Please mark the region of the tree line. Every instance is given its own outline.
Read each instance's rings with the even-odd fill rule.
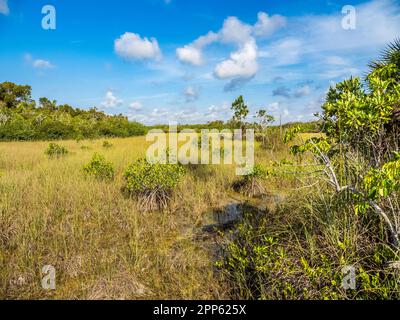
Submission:
[[[31,87],[28,85],[20,85],[10,82],[0,83],[0,140],[48,140],[71,139],[90,139],[100,137],[125,137],[145,134],[146,130],[145,126],[137,122],[130,122],[127,117],[120,115],[108,115],[101,111],[95,108],[84,110],[73,107],[67,104],[58,105],[56,101],[43,97],[39,99],[38,104],[31,96]]]

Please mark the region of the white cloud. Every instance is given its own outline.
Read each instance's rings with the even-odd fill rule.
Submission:
[[[272,58],[274,61],[274,65],[288,65],[295,64],[299,62],[302,51],[303,45],[302,41],[300,39],[292,38],[284,38],[271,44],[267,49],[260,52],[259,56],[263,58]]]
[[[8,4],[8,0],[0,0],[0,14],[8,15],[10,11],[9,10]]]
[[[126,59],[133,60],[137,60],[150,59],[159,60],[162,55],[157,40],[154,38],[149,39],[145,37],[141,38],[139,34],[132,33],[130,32],[126,32],[114,41],[114,49],[117,54],[122,57]]]
[[[189,86],[185,88],[184,93],[187,102],[193,101],[197,99],[198,97],[198,93],[196,89],[191,86]]]
[[[251,38],[252,28],[251,26],[242,22],[236,17],[228,17],[224,22],[223,27],[219,33],[221,41],[226,43],[230,43],[241,44],[248,41]]]
[[[203,60],[202,57],[202,53],[200,49],[195,47],[191,45],[187,45],[185,46],[177,49],[176,52],[178,59],[182,62],[188,63],[197,66],[201,65]]]
[[[349,63],[347,60],[339,56],[327,56],[325,60],[326,64],[336,66],[341,66],[348,65]]]
[[[50,61],[42,59],[34,59],[31,54],[27,53],[24,57],[25,62],[32,66],[33,67],[39,69],[48,69],[56,67],[50,62]]]
[[[202,48],[214,42],[218,41],[219,36],[218,34],[211,31],[205,35],[200,37],[196,40],[193,43],[194,46],[200,48]]]
[[[117,98],[111,90],[107,91],[107,92],[103,102],[100,104],[105,108],[114,108],[120,106],[123,102],[123,100]]]
[[[284,17],[280,15],[274,15],[270,17],[267,13],[263,12],[259,12],[258,15],[258,20],[256,24],[254,25],[253,30],[253,34],[257,37],[264,37],[269,36],[279,29],[287,25],[287,19]]]
[[[141,102],[137,101],[135,101],[129,104],[129,109],[134,111],[141,110],[143,106]]]
[[[355,30],[344,30],[341,25],[341,20],[344,16],[340,12],[330,16],[318,16],[305,18],[301,18],[300,21],[306,23],[308,32],[307,37],[308,41],[307,46],[309,50],[316,51],[314,50],[322,51],[339,50],[361,48],[370,48],[375,45],[383,46],[398,37],[400,29],[400,9],[397,1],[393,0],[375,0],[356,6],[356,13],[357,21]]]
[[[210,44],[215,42],[226,43],[231,43],[235,44],[239,47],[238,51],[231,54],[231,58],[225,61],[230,64],[235,60],[232,56],[236,56],[249,48],[257,50],[255,37],[265,37],[271,34],[286,24],[286,20],[284,17],[277,15],[270,17],[264,12],[260,12],[258,15],[258,19],[254,26],[244,23],[236,17],[228,17],[224,22],[222,27],[217,33],[210,31],[205,35],[200,37],[192,43],[177,49],[176,52],[178,59],[182,62],[188,63],[197,66],[201,65],[204,61],[203,56],[203,49]],[[252,61],[251,64],[252,70],[254,70],[255,65]],[[239,64],[235,63],[236,69]]]
[[[215,32],[210,32],[205,35],[200,37],[191,44],[185,46],[176,50],[176,55],[177,53],[178,58],[181,62],[188,63],[197,66],[201,65],[203,62],[203,56],[202,49],[206,46],[218,40],[218,36]]]
[[[206,112],[205,115],[206,118],[212,120],[217,120],[215,119],[223,120],[227,118],[230,112],[230,108],[228,104],[226,103],[225,103],[220,106],[211,105]]]
[[[230,58],[222,62],[217,65],[214,71],[215,76],[220,79],[233,78],[250,78],[254,76],[258,70],[257,55],[257,46],[254,39],[251,39],[242,46],[238,51],[234,52],[230,55]]]
[[[55,67],[49,62],[50,61],[39,59],[37,59],[33,61],[33,66],[36,68],[47,69]]]
[[[305,56],[314,55],[314,60],[320,59],[324,59],[327,65],[347,66],[349,67],[354,64],[353,57],[345,59],[336,54],[342,55],[349,52],[366,53],[370,55],[372,51],[377,51],[399,36],[400,28],[400,7],[395,0],[373,0],[356,6],[356,11],[357,21],[355,30],[346,30],[342,28],[341,22],[344,17],[339,9],[336,13],[330,15],[308,16],[293,18],[288,25],[288,37],[261,49],[260,57],[269,58],[273,58],[274,65],[288,65],[296,63]],[[344,74],[346,70],[342,70],[340,73]],[[338,73],[331,71],[332,75]],[[304,38],[301,34],[307,35]],[[351,69],[347,67],[347,72]]]
[[[338,68],[338,67],[320,72],[320,77],[324,79],[333,79],[337,78],[348,77],[351,75],[358,75],[362,72],[358,69],[353,67],[344,66],[346,67]]]

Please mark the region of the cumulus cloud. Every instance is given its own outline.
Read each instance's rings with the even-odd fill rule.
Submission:
[[[115,108],[119,106],[123,103],[123,100],[117,98],[111,90],[108,90],[105,97],[103,102],[101,104],[102,107],[109,109]]]
[[[251,38],[252,28],[251,26],[242,22],[236,17],[228,17],[224,22],[223,26],[219,33],[221,41],[226,43],[230,43],[241,44],[248,41]]]
[[[257,55],[257,46],[255,40],[251,39],[245,43],[240,47],[238,51],[232,53],[229,59],[223,61],[216,66],[214,72],[215,76],[220,79],[233,78],[250,78],[254,76],[258,70]]]
[[[201,65],[203,60],[202,57],[202,53],[200,49],[195,47],[192,45],[187,45],[185,46],[177,49],[176,52],[178,59],[182,62],[191,64],[197,66]]]
[[[250,66],[252,77],[257,71],[256,63],[257,51],[256,38],[269,36],[275,31],[282,27],[287,23],[284,17],[277,15],[270,17],[264,12],[258,13],[258,19],[255,25],[250,25],[243,22],[236,17],[229,17],[225,20],[221,29],[216,33],[211,31],[195,40],[194,42],[177,49],[176,52],[178,59],[182,62],[191,64],[197,66],[201,65],[204,61],[203,56],[203,49],[210,44],[217,42],[228,44],[237,44],[238,50],[232,53],[230,59],[223,62],[223,66],[217,66],[215,73],[216,76],[225,74],[224,70],[226,66],[234,65],[235,71],[231,77],[242,76],[243,70],[239,71],[237,69],[242,69],[241,65],[245,62],[246,66]],[[248,56],[249,60],[243,60]],[[223,76],[219,78],[225,78]]]
[[[287,19],[284,17],[280,15],[274,15],[270,17],[267,13],[263,12],[259,12],[258,15],[258,20],[256,24],[254,25],[253,30],[254,35],[258,37],[264,37],[269,36],[279,29],[287,25]]]
[[[176,55],[177,53],[178,58],[181,62],[188,63],[197,66],[201,65],[203,62],[203,56],[202,49],[206,46],[218,40],[218,35],[213,32],[209,32],[209,33],[205,35],[200,37],[191,44],[185,46],[176,50]]]
[[[130,60],[142,60],[146,59],[159,60],[162,55],[157,41],[154,37],[149,39],[145,37],[143,39],[139,34],[127,32],[114,41],[114,49],[117,55],[123,58]]]
[[[8,0],[0,0],[0,14],[8,15],[9,13]]]
[[[50,61],[42,59],[34,59],[31,54],[27,53],[29,54],[25,54],[24,58],[25,62],[32,66],[33,67],[39,69],[49,69],[54,68],[54,66]]]

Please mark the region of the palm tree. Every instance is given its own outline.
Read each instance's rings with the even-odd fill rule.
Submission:
[[[397,68],[400,73],[400,38],[396,38],[393,42],[388,44],[386,48],[381,52],[380,59],[374,61],[369,64],[370,71],[373,71],[383,66],[390,64],[394,64]]]
[[[400,38],[397,38],[392,42],[388,44],[386,48],[382,51],[379,59],[370,63],[369,64],[370,71],[373,72],[387,65],[391,64],[395,66],[395,74],[397,74],[396,80],[400,83]],[[400,102],[393,106],[393,123],[400,127]]]

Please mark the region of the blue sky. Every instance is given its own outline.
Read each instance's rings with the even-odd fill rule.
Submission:
[[[124,113],[131,119],[150,124],[172,121],[183,123],[198,123],[230,117],[230,104],[239,95],[243,95],[251,110],[249,121],[257,109],[266,108],[278,118],[282,116],[283,121],[310,120],[319,109],[328,86],[351,76],[364,75],[366,64],[377,56],[387,43],[400,36],[400,2],[393,0],[360,1],[274,0],[145,0],[138,1],[74,0],[0,0],[0,82],[7,81],[31,85],[34,99],[43,96],[81,108],[97,107],[110,114]],[[49,4],[56,8],[56,30],[42,29],[42,7]],[[356,8],[355,29],[345,30],[342,26],[342,8],[346,4]]]

